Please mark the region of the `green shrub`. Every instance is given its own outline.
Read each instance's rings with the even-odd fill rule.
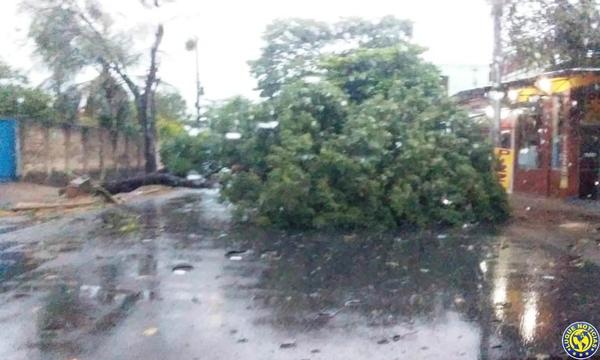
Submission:
[[[205,175],[209,174],[219,169],[220,166],[216,152],[218,148],[218,142],[208,131],[195,136],[190,135],[186,132],[181,132],[173,137],[168,137],[163,140],[160,150],[161,159],[168,170],[177,175],[184,176],[190,171],[193,170]]]
[[[0,88],[0,116],[16,117],[30,119],[49,124],[53,122],[55,115],[52,108],[52,97],[39,89],[34,89],[19,85],[2,85]]]

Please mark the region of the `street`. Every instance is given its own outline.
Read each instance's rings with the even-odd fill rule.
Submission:
[[[470,227],[446,232],[392,234],[342,233],[283,233],[230,225],[229,208],[217,201],[218,190],[179,190],[135,201],[127,205],[75,214],[0,234],[0,359],[343,359],[464,359],[562,356],[560,334],[570,322],[581,320],[600,325],[597,306],[598,268],[593,259],[576,255],[577,248],[585,245],[562,236],[563,247],[549,240],[550,227],[537,219],[538,229],[529,228],[517,219],[503,229],[474,229]],[[572,239],[578,239],[583,222],[564,222],[561,228],[576,232]],[[594,246],[585,252],[598,252],[594,239],[588,239]]]

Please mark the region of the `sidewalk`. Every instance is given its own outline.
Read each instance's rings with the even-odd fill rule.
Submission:
[[[36,219],[30,214],[24,213],[18,214],[10,211],[11,207],[20,202],[55,202],[59,200],[58,188],[30,183],[14,182],[8,183],[0,183],[0,234],[6,233],[35,223]]]
[[[0,209],[7,209],[18,202],[50,202],[59,200],[58,188],[30,183],[19,182],[11,182],[7,183],[0,183]]]
[[[509,198],[512,210],[511,219],[507,225],[502,227],[501,234],[512,242],[524,243],[531,247],[550,246],[564,251],[573,259],[592,262],[600,266],[600,200],[597,204],[590,201],[584,201],[580,200],[570,201],[519,194],[514,194]]]

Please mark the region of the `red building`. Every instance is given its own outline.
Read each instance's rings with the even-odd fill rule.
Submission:
[[[492,92],[490,86],[461,92],[455,96],[459,102],[469,110],[474,118],[482,118],[491,123],[492,112],[490,95],[502,97],[501,124],[501,146],[508,159],[510,179],[506,179],[508,191],[532,193],[555,197],[572,197],[597,198],[600,180],[600,68],[595,69],[571,69],[545,73],[536,76],[504,83],[502,93]]]

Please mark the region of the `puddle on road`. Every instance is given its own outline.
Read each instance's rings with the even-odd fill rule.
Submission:
[[[225,253],[225,257],[233,261],[240,261],[244,259],[244,256],[248,256],[251,253],[247,250],[230,250]]]
[[[4,283],[13,278],[36,268],[39,264],[26,252],[21,250],[13,250],[9,249],[16,244],[14,243],[4,243],[0,245],[0,292],[4,291],[5,285]]]
[[[172,272],[176,275],[184,275],[188,273],[189,271],[193,270],[193,266],[189,264],[178,264],[172,268]]]
[[[259,276],[258,284],[251,291],[257,305],[274,311],[259,320],[263,324],[302,332],[347,326],[371,328],[402,326],[417,333],[431,324],[445,323],[451,329],[469,329],[479,336],[479,356],[486,358],[525,357],[543,354],[562,355],[560,335],[569,323],[582,319],[600,325],[600,299],[595,294],[600,282],[598,267],[587,263],[578,263],[552,249],[533,248],[530,244],[500,243],[499,238],[480,229],[473,233],[451,234],[446,237],[404,235],[399,243],[394,236],[357,234],[350,237],[339,234],[302,234],[293,236],[257,231],[252,233],[246,229],[237,234],[231,233],[229,237],[239,245],[255,249],[256,253],[269,255],[260,258],[269,265]],[[353,306],[345,306],[351,298]],[[457,332],[458,337],[469,334]]]

